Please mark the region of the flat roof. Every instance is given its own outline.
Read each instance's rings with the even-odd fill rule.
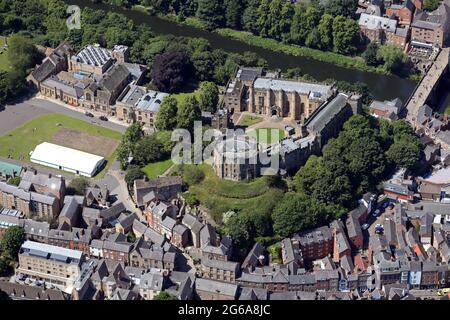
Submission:
[[[95,172],[100,164],[104,161],[103,157],[77,150],[69,148],[46,142],[44,142],[36,146],[30,157],[31,162],[39,163],[44,165],[61,167],[62,170],[72,170],[77,171],[81,174],[92,176]]]
[[[14,175],[19,175],[22,170],[22,167],[20,166],[9,163],[2,161],[0,161],[0,174],[11,176]]]
[[[25,241],[21,248],[21,252],[29,255],[38,257],[70,263],[78,264],[81,259],[83,254],[81,251],[69,249],[51,245],[36,242],[32,241]]]

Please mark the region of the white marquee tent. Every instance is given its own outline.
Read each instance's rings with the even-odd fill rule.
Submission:
[[[103,164],[105,160],[103,157],[73,149],[45,142],[36,146],[35,150],[31,152],[30,157],[31,162],[58,169],[89,177],[94,176]]]

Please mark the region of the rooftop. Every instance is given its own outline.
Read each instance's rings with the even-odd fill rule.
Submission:
[[[81,251],[73,250],[64,248],[41,243],[31,241],[27,241],[21,246],[20,254],[25,255],[37,257],[43,259],[52,260],[62,262],[68,264],[74,264],[79,265],[81,261],[83,254]]]

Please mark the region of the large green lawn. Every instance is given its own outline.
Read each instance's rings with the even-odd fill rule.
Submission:
[[[169,169],[173,164],[173,162],[169,159],[167,160],[161,161],[159,162],[151,163],[147,165],[141,169],[146,175],[149,179],[154,179],[159,176],[161,175]]]
[[[218,179],[211,166],[204,164],[198,166],[205,173],[205,177],[203,181],[196,185],[190,186],[189,192],[196,196],[202,205],[208,208],[212,217],[216,222],[221,223],[223,213],[231,210],[249,214],[253,214],[257,212],[262,214],[266,213],[269,215],[275,206],[283,196],[283,190],[271,187],[265,177],[258,178],[250,182],[237,182]]]
[[[11,70],[10,69],[10,66],[8,58],[7,50],[2,49],[2,48],[5,43],[5,39],[4,37],[0,37],[0,70],[7,71]]]
[[[35,146],[43,142],[51,142],[52,139],[58,132],[62,128],[75,130],[81,132],[94,136],[104,137],[116,140],[120,140],[121,134],[115,131],[108,129],[60,114],[45,114],[33,119],[19,127],[0,137],[0,156],[5,157],[10,157],[13,159],[28,162],[30,161],[29,153],[34,150]],[[105,158],[108,162],[107,168],[115,158],[115,151]],[[97,176],[102,176],[104,171]],[[70,145],[65,146],[70,147]]]
[[[266,128],[260,128],[252,131],[248,133],[248,135],[256,138],[259,144],[260,143],[267,144],[271,144],[275,143],[279,141],[285,137],[285,133],[284,131],[280,129]]]

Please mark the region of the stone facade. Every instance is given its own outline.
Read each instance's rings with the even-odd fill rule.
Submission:
[[[235,79],[228,84],[225,95],[225,107],[232,112],[239,112],[246,111],[267,116],[276,116],[299,121],[307,118],[324,102],[332,95],[332,88],[329,86],[277,78],[276,76],[263,76],[263,71],[260,69],[240,68],[237,73]]]

